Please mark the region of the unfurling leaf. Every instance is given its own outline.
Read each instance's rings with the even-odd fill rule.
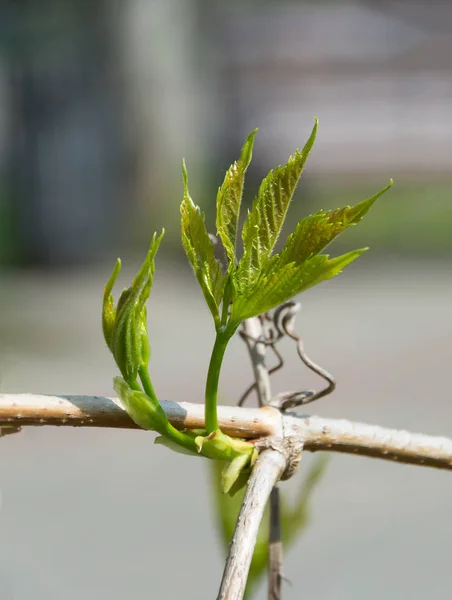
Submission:
[[[238,223],[242,196],[245,173],[251,161],[254,142],[254,138],[257,128],[249,134],[241,152],[240,159],[233,164],[227,172],[224,181],[217,194],[216,207],[216,224],[217,232],[222,242],[229,262],[232,267],[235,267],[236,258],[235,253]]]
[[[250,465],[253,464],[257,456],[257,451],[254,445],[239,438],[233,438],[223,433],[219,428],[208,435],[200,434],[196,435],[194,442],[198,448],[198,452],[209,458],[216,460],[223,460],[232,461],[240,455],[244,455],[248,456]]]
[[[183,163],[184,193],[183,200],[181,204],[181,221],[182,239],[184,248],[217,326],[221,323],[219,309],[221,302],[225,280],[220,263],[214,256],[214,246],[206,230],[204,213],[193,202],[188,191],[188,178],[185,163]]]
[[[357,250],[333,259],[318,254],[347,228],[359,222],[379,197],[391,187],[392,183],[370,198],[351,207],[347,206],[333,211],[320,211],[303,219],[288,237],[280,254],[272,254],[284,223],[290,202],[316,137],[318,123],[317,118],[311,134],[302,151],[296,150],[285,165],[272,170],[262,182],[242,230],[243,254],[236,265],[236,248],[238,221],[245,173],[252,157],[255,130],[249,135],[242,149],[240,158],[230,167],[218,192],[216,222],[218,235],[222,241],[229,264],[225,274],[214,254],[214,246],[206,230],[203,214],[190,198],[185,164],[183,168],[184,182],[184,198],[181,206],[182,220],[182,237],[185,249],[215,321],[217,332],[223,329],[233,333],[242,321],[272,309],[301,292],[341,272],[342,268],[362,254],[363,250]]]
[[[236,284],[240,293],[256,281],[265,263],[271,255],[282,228],[291,200],[305,164],[314,143],[318,126],[317,118],[309,138],[302,151],[296,150],[285,165],[270,172],[262,182],[257,196],[243,228],[242,236],[244,249],[244,253],[239,263],[236,278]]]
[[[391,179],[389,185],[371,197],[351,207],[347,206],[343,208],[328,212],[320,211],[301,220],[293,233],[289,235],[284,247],[276,261],[275,270],[289,263],[293,262],[300,264],[304,261],[319,253],[347,228],[358,223],[369,210],[376,200],[393,185]]]
[[[239,455],[223,468],[221,479],[221,488],[224,494],[229,494],[233,488],[236,491],[245,484],[248,477],[251,464],[249,455]],[[239,488],[237,488],[237,483],[241,484]]]
[[[392,186],[392,179],[389,185],[370,198],[353,206],[326,212],[321,211],[300,221],[295,230],[288,238],[281,252],[268,258],[260,268],[259,276],[254,284],[249,284],[242,292],[232,306],[231,321],[238,322],[270,310],[309,288],[340,273],[344,267],[361,255],[366,249],[356,250],[332,259],[325,255],[317,254],[322,250],[341,233],[347,228],[359,222],[376,200]]]
[[[231,321],[241,321],[268,311],[291,299],[296,295],[312,287],[325,280],[330,279],[340,273],[344,267],[360,256],[367,249],[364,248],[330,259],[328,255],[317,255],[299,265],[293,262],[283,266],[279,270],[271,269],[269,273],[264,272],[256,285],[240,296],[232,306],[231,315]]]
[[[121,269],[121,260],[118,258],[114,269],[104,289],[104,296],[102,316],[102,325],[105,341],[112,352],[112,349],[115,325],[116,317],[116,311],[114,299],[112,293],[111,293],[117,278]]]
[[[149,297],[152,285],[155,268],[154,259],[164,233],[163,230],[161,235],[157,238],[154,234],[147,256],[139,272],[133,281],[132,286],[123,291],[115,308],[113,296],[111,292],[121,268],[121,263],[119,258],[104,290],[102,321],[103,331],[105,340],[125,380],[130,384],[136,380],[139,368],[147,366],[150,356],[150,350],[147,331],[145,303]]]

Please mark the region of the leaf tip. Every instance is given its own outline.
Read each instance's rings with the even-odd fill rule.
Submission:
[[[156,243],[159,245],[165,234],[165,230],[162,226],[162,229],[160,234],[157,239],[156,236],[157,236],[157,232],[154,233],[154,240],[156,237]]]
[[[242,163],[244,170],[246,170],[250,163],[252,158],[252,153],[254,145],[254,137],[258,130],[256,127],[247,137],[244,146],[243,146],[240,159]]]
[[[389,182],[381,191],[378,195],[382,195],[392,187],[394,182],[392,178],[391,179],[390,177]]]
[[[104,288],[104,301],[106,301],[110,294],[113,288],[117,278],[121,270],[121,265],[122,265],[120,257],[119,259],[118,257],[115,266],[111,275]]]
[[[315,142],[318,129],[319,119],[316,117],[314,117],[314,125],[312,129],[311,133],[302,151],[297,151],[303,159],[303,163],[305,162],[311,151]]]
[[[306,145],[310,148],[312,148],[314,141],[315,141],[318,129],[319,121],[318,117],[314,116],[314,125],[310,136]]]
[[[113,284],[114,283],[121,270],[122,264],[122,262],[120,258],[118,257],[116,261],[112,276],[113,280]]]
[[[359,249],[358,249],[354,251],[354,254],[358,257],[371,248],[369,247],[364,247]]]
[[[184,158],[182,162],[183,190],[183,198],[181,203],[181,207],[180,207],[182,215],[184,215],[185,210],[187,207],[187,205],[193,205],[193,202],[190,196],[188,185],[188,175],[185,160]]]
[[[183,157],[182,162],[182,171],[184,186],[186,189],[188,186],[188,175],[185,160]]]

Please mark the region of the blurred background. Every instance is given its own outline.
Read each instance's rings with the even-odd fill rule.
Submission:
[[[209,227],[213,230],[216,190],[250,130],[260,127],[246,185],[245,206],[251,201],[262,177],[308,139],[315,114],[320,120],[319,135],[291,208],[287,231],[306,213],[361,201],[395,179],[393,190],[381,198],[365,221],[335,242],[332,253],[369,245],[372,250],[336,279],[304,294],[298,326],[309,354],[338,378],[338,392],[312,407],[318,414],[361,420],[435,434],[452,435],[452,407],[448,393],[451,356],[452,146],[452,5],[444,0],[307,1],[105,0],[11,0],[0,3],[0,383],[1,391],[109,395],[116,371],[100,332],[100,307],[103,286],[120,254],[125,266],[119,285],[128,285],[155,230],[166,229],[149,310],[152,350],[151,374],[158,394],[164,399],[201,401],[214,328],[182,251],[179,236],[182,156],[187,160],[192,198],[206,210]],[[178,456],[152,444],[152,433],[35,428],[0,440],[0,595],[3,600],[129,598],[214,598],[221,576],[224,550],[219,540],[208,470],[204,462]],[[452,487],[448,473],[335,455],[313,497],[310,527],[287,556],[285,599],[314,595],[324,599],[429,597],[448,598],[452,581],[448,564]],[[224,402],[234,403],[251,380],[244,347],[235,339],[227,355],[221,387]],[[302,370],[290,345],[286,346],[287,369],[275,379],[275,391],[319,386],[317,379]],[[284,488],[297,487],[312,462],[306,455],[299,479]]]

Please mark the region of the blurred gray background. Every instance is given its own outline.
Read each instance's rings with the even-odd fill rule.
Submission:
[[[338,378],[338,392],[313,406],[315,413],[452,436],[449,372],[451,359],[452,149],[452,5],[441,1],[295,2],[224,2],[195,0],[27,1],[2,2],[0,17],[0,381],[1,391],[111,395],[115,369],[100,332],[100,307],[103,286],[119,253],[125,265],[117,290],[129,284],[155,229],[167,228],[149,308],[149,325],[152,348],[151,375],[160,398],[201,402],[213,333],[211,320],[181,249],[178,228],[182,157],[187,158],[192,196],[207,211],[208,226],[213,226],[216,190],[250,130],[259,126],[253,163],[247,179],[246,206],[264,174],[306,141],[316,115],[321,120],[318,138],[293,204],[287,229],[308,212],[361,201],[395,178],[394,188],[378,202],[364,222],[337,241],[332,253],[370,244],[372,250],[338,278],[304,294],[298,325],[309,354]],[[152,446],[153,434],[142,432],[32,428],[0,441],[0,599],[9,600],[185,598],[214,599],[222,572],[223,552],[217,533],[207,464]],[[313,498],[310,527],[287,557],[285,599],[313,596],[322,600],[449,597],[452,579],[449,567],[452,489],[449,473],[336,455]],[[234,403],[251,380],[245,350],[237,338],[228,351],[221,383],[222,401]],[[275,392],[319,385],[299,365],[287,345],[288,367],[275,380]],[[298,479],[285,486],[288,492],[300,482],[312,458],[305,455]]]

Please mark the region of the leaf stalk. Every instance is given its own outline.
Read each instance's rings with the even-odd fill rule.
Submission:
[[[216,337],[212,352],[208,370],[205,392],[205,421],[207,433],[211,433],[219,428],[218,422],[217,411],[218,390],[219,382],[220,372],[226,349],[228,343],[235,332],[235,328],[229,327],[217,329]]]

